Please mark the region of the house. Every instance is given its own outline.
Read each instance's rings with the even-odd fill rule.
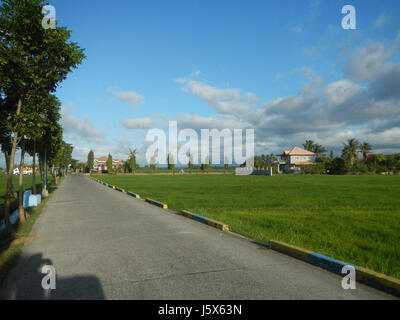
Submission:
[[[99,158],[95,158],[94,161],[93,169],[99,171],[103,171],[107,170],[107,167],[106,163],[108,159],[108,157],[101,157]],[[113,169],[117,168],[122,165],[123,165],[123,162],[117,159],[113,159],[113,166],[112,164]]]
[[[293,148],[285,151],[281,154],[277,155],[281,158],[278,162],[278,170],[280,173],[280,169],[285,173],[299,173],[301,170],[301,166],[310,165],[315,165],[316,163],[314,159],[315,153],[303,149],[298,147]]]

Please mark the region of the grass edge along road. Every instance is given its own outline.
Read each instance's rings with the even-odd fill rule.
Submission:
[[[128,191],[138,193],[143,198],[151,198],[166,204],[173,210],[186,210],[228,224],[233,232],[238,233],[265,244],[270,240],[278,240],[391,276],[400,278],[400,197],[395,197],[400,187],[400,176],[380,176],[376,175],[362,176],[296,176],[292,175],[271,177],[243,176],[122,176],[94,176],[93,177]]]
[[[24,244],[30,242],[34,240],[30,235],[33,227],[35,223],[40,216],[47,203],[51,197],[53,193],[64,179],[66,177],[61,177],[56,185],[49,184],[49,195],[47,198],[43,198],[41,203],[36,207],[30,209],[30,217],[24,225],[17,223],[14,227],[16,231],[15,236],[11,239],[5,237],[5,233],[3,232],[0,233],[0,288],[12,268],[18,263],[18,259],[22,251]]]

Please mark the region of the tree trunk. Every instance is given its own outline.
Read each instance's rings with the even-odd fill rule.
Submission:
[[[9,170],[7,180],[7,189],[5,197],[4,212],[4,216],[6,227],[6,229],[7,233],[12,234],[14,231],[9,219],[10,215],[10,196],[12,192],[12,180],[14,165],[15,152],[16,150],[18,136],[18,132],[14,132],[14,135],[12,141],[12,145],[10,157],[9,162]],[[17,110],[16,114],[19,115],[21,112],[22,103],[22,99],[21,97],[18,101]]]
[[[43,162],[39,154],[39,170],[41,185],[41,190],[43,190]]]
[[[10,156],[7,151],[4,152],[6,164],[6,171],[8,174],[9,170],[9,164]],[[16,201],[18,201],[18,194],[15,190],[13,184],[11,184],[11,192]]]
[[[22,140],[21,149],[21,158],[20,165],[19,184],[19,208],[18,206],[19,214],[19,219],[21,224],[25,224],[26,222],[25,211],[23,205],[23,174],[24,158],[24,154],[25,152],[24,147],[24,143]]]
[[[32,183],[32,190],[33,194],[35,194],[37,193],[36,186],[36,139],[34,139],[33,160],[33,166]]]

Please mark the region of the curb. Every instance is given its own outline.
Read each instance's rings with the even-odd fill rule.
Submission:
[[[201,216],[190,212],[185,210],[183,210],[179,212],[176,213],[178,214],[186,217],[204,224],[214,227],[223,231],[229,231],[229,227],[228,225],[218,221]]]
[[[360,267],[356,267],[356,280],[361,283],[363,283],[367,285],[386,292],[395,296],[400,297],[400,280],[368,269]]]
[[[312,253],[313,252],[304,249],[287,244],[279,241],[271,240],[269,242],[269,248],[273,250],[278,251],[284,254],[294,257],[303,261],[308,262],[308,254]]]
[[[167,204],[164,204],[154,200],[150,199],[146,199],[145,201],[153,205],[160,207],[164,209],[168,209],[168,208]]]
[[[127,192],[127,194],[135,198],[140,199],[140,195],[138,194],[136,194],[132,192]]]
[[[140,197],[139,195],[132,192],[128,192],[123,189],[112,185],[100,180],[90,177],[92,179],[101,184],[118,191],[124,193],[125,193],[134,197],[138,199],[140,199]]]
[[[287,255],[296,258],[313,265],[324,269],[328,271],[339,275],[344,276],[341,272],[344,266],[353,266],[356,271],[356,282],[362,283],[379,290],[386,292],[395,296],[400,297],[400,280],[371,270],[347,263],[316,253],[275,240],[269,240],[269,248]]]

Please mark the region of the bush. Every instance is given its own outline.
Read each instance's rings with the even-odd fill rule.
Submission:
[[[310,165],[302,166],[301,168],[301,172],[305,174],[325,174],[326,172],[325,165],[323,164],[319,164],[315,165]]]
[[[330,171],[330,174],[346,174],[349,170],[349,168],[344,159],[336,157],[332,162],[332,167]]]

